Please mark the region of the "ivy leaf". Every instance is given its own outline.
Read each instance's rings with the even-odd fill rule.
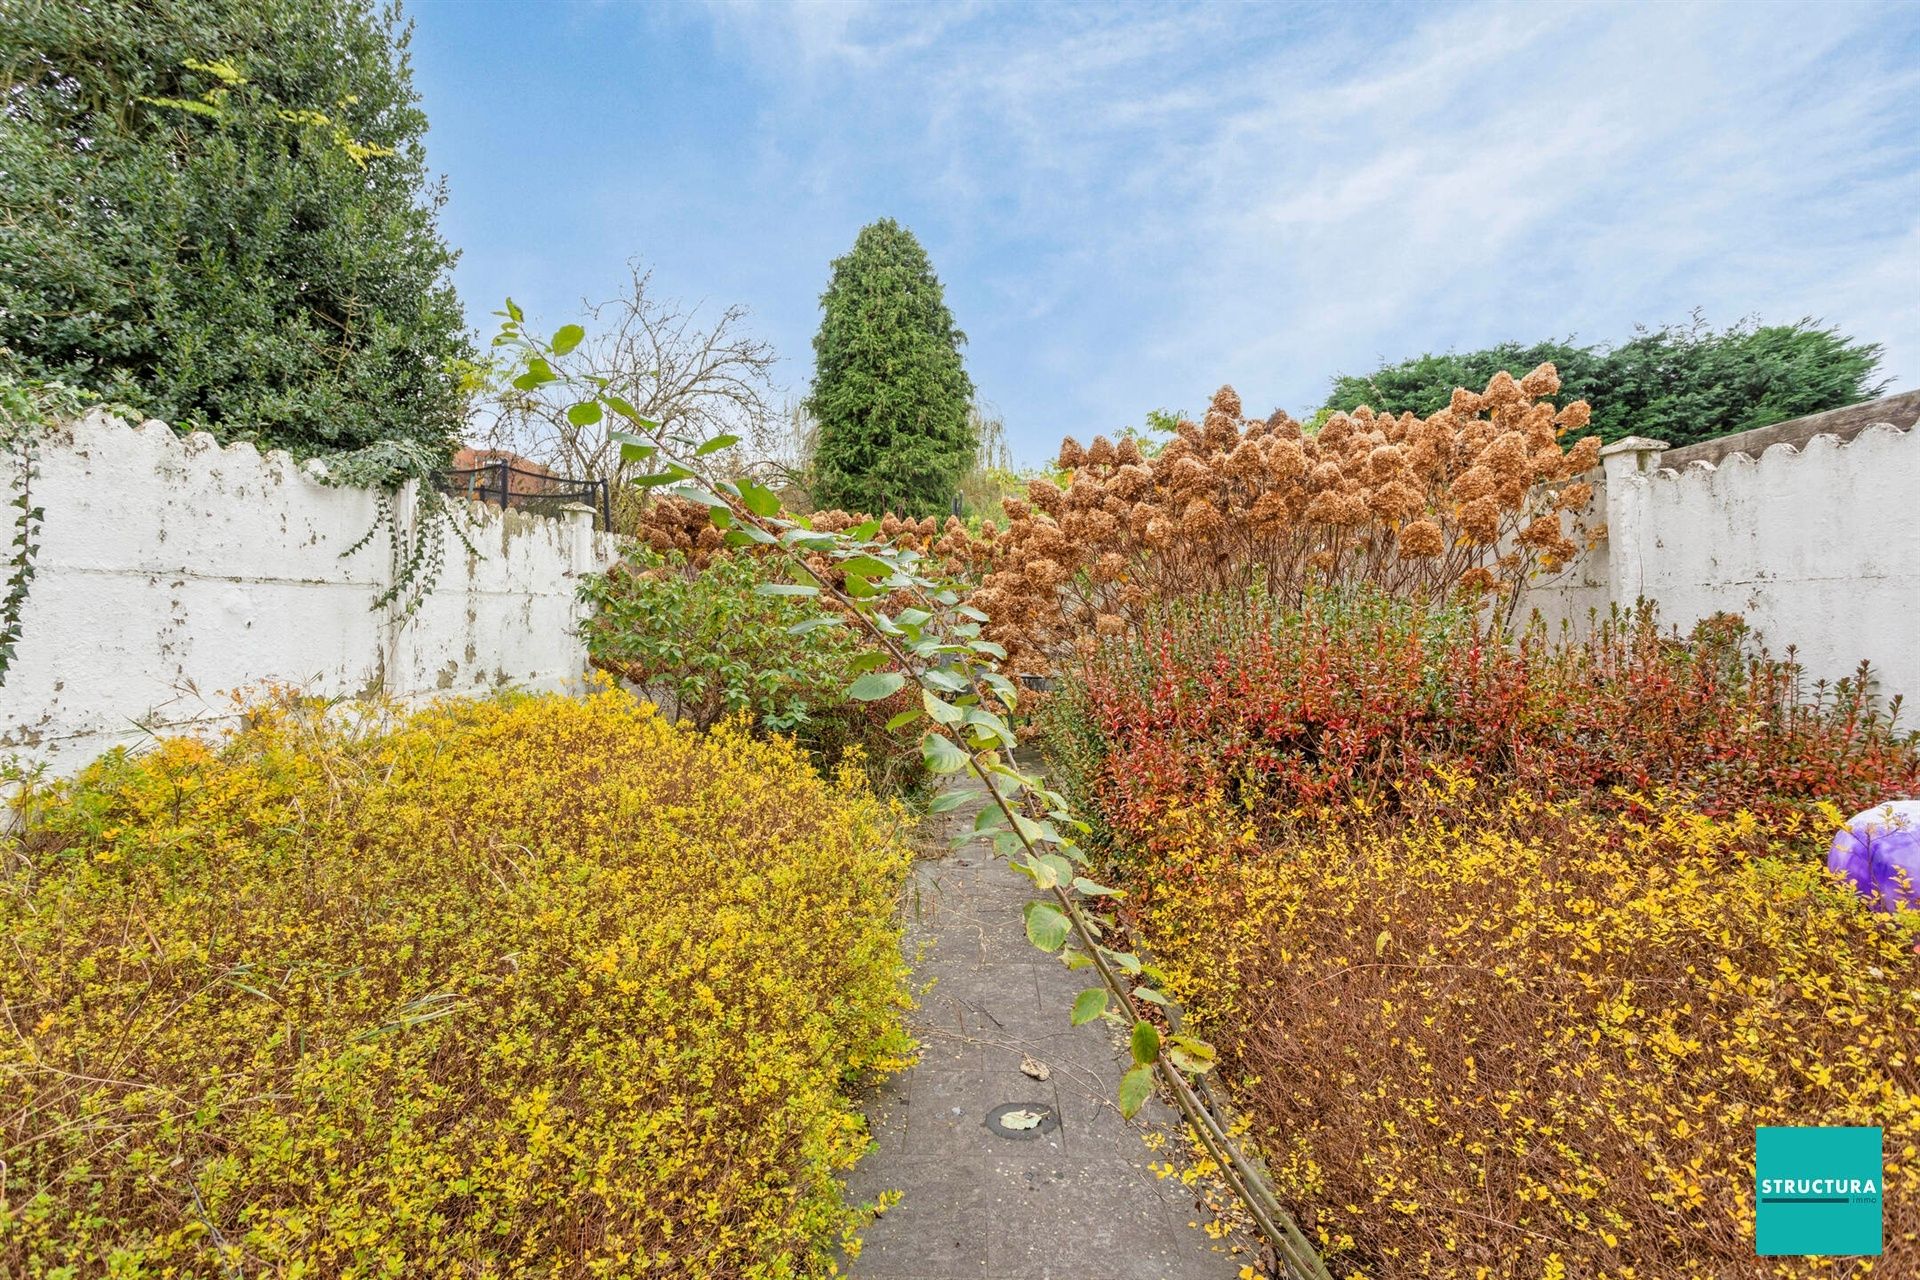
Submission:
[[[739,437],[729,434],[721,434],[708,439],[695,450],[695,456],[706,456],[739,443]]]
[[[868,702],[881,700],[897,692],[904,684],[904,675],[898,672],[870,672],[859,677],[848,689],[848,696],[855,700]]]
[[[1159,1059],[1161,1043],[1159,1032],[1152,1023],[1143,1020],[1135,1022],[1130,1039],[1130,1048],[1134,1061],[1142,1066],[1150,1066]]]
[[[1046,952],[1057,951],[1065,942],[1070,931],[1069,921],[1056,905],[1043,901],[1030,901],[1024,909],[1027,936],[1033,945]]]
[[[1136,1066],[1124,1074],[1118,1092],[1118,1102],[1123,1115],[1130,1119],[1142,1108],[1152,1091],[1152,1069],[1147,1066]]]
[[[929,769],[936,774],[952,773],[966,767],[969,758],[967,753],[944,734],[931,732],[923,738],[922,747],[923,757]]]
[[[1094,1020],[1105,1014],[1108,1004],[1108,992],[1103,986],[1082,991],[1075,999],[1070,1016],[1071,1025],[1079,1026]]]
[[[571,353],[585,337],[585,331],[582,326],[575,324],[568,324],[556,331],[550,345],[555,355],[564,356]]]

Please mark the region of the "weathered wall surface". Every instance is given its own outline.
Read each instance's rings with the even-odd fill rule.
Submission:
[[[1604,478],[1593,515],[1606,521],[1608,536],[1560,575],[1535,585],[1523,605],[1581,627],[1589,609],[1646,598],[1657,603],[1663,621],[1686,630],[1699,619],[1720,611],[1742,614],[1777,655],[1793,644],[1810,679],[1850,676],[1863,658],[1872,661],[1882,694],[1920,702],[1920,495],[1920,397],[1911,393],[1673,451],[1639,438],[1617,442],[1603,451]]]
[[[205,433],[182,438],[158,421],[134,427],[96,413],[60,432],[39,451],[31,499],[46,512],[20,642],[0,695],[0,755],[17,754],[69,773],[113,744],[208,727],[231,713],[230,693],[269,681],[289,682],[321,695],[384,693],[407,698],[476,693],[508,684],[548,690],[577,684],[586,668],[575,591],[580,575],[604,568],[615,556],[614,539],[592,530],[590,512],[559,520],[476,506],[470,535],[478,556],[449,538],[444,569],[432,592],[409,620],[374,604],[391,579],[390,544],[384,530],[348,556],[379,517],[376,494],[321,484],[279,450],[263,455],[249,444],[221,448]],[[412,497],[403,493],[395,503],[403,522],[412,519]]]

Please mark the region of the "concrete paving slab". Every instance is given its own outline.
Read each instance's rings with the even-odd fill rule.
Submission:
[[[1240,1264],[1187,1222],[1195,1217],[1181,1188],[1153,1176],[1142,1124],[1123,1119],[1111,1099],[1125,1065],[1123,1045],[1104,1025],[1071,1028],[1067,1016],[1074,996],[1094,981],[1086,973],[1069,973],[1026,943],[1020,910],[1033,888],[1017,871],[977,849],[948,853],[947,833],[969,828],[985,793],[969,778],[969,804],[927,822],[908,906],[907,948],[919,982],[934,981],[913,1017],[922,1060],[868,1103],[878,1145],[848,1179],[849,1196],[869,1201],[888,1188],[902,1192],[901,1202],[871,1225],[849,1275],[878,1280],[1229,1280]],[[1061,1118],[1059,1130],[1021,1141],[994,1135],[984,1123],[989,1110],[1010,1102],[1044,1102]],[[1037,1081],[1019,1070],[1026,1055],[1048,1066],[1048,1080]],[[1166,1125],[1166,1110],[1152,1104],[1142,1117],[1147,1125]]]

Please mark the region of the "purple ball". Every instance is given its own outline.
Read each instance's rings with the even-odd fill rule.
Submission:
[[[1877,909],[1892,910],[1901,902],[1920,910],[1920,801],[1893,801],[1865,811],[1852,817],[1833,840],[1828,860],[1828,869],[1847,878],[1859,893],[1873,901]]]

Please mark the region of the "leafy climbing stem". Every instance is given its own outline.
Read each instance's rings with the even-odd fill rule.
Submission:
[[[1094,905],[1121,892],[1088,878],[1089,860],[1074,838],[1088,829],[1057,792],[1015,766],[1017,739],[1004,716],[1017,710],[1021,690],[999,668],[1007,653],[982,633],[987,616],[964,601],[962,589],[920,553],[882,538],[878,519],[838,533],[814,529],[805,518],[784,516],[777,496],[750,478],[719,479],[704,472],[698,460],[738,442],[727,435],[703,440],[645,418],[597,376],[567,373],[564,359],[585,337],[579,326],[567,325],[547,340],[527,333],[520,311],[509,301],[494,346],[518,351],[524,369],[512,384],[519,389],[559,388],[578,396],[567,416],[578,425],[592,425],[610,414],[627,425],[615,433],[625,461],[650,469],[633,483],[703,506],[729,546],[759,548],[782,559],[791,582],[763,583],[755,590],[772,595],[813,598],[828,609],[795,625],[797,635],[819,627],[855,624],[875,645],[856,662],[849,698],[878,702],[915,685],[921,701],[888,722],[896,732],[926,720],[920,739],[921,756],[936,775],[971,771],[991,799],[967,839],[984,838],[1043,893],[1024,910],[1028,939],[1075,969],[1091,969],[1100,983],[1074,1002],[1074,1023],[1103,1019],[1127,1032],[1132,1063],[1121,1080],[1117,1099],[1124,1115],[1136,1114],[1159,1081],[1290,1274],[1331,1280],[1316,1251],[1274,1194],[1261,1169],[1227,1133],[1193,1083],[1214,1066],[1213,1047],[1179,1029],[1176,1005],[1157,989],[1158,972],[1122,946],[1118,921]],[[935,811],[955,808],[964,798],[951,790],[935,797]],[[1168,1031],[1146,1015],[1143,1003],[1165,1008]]]

